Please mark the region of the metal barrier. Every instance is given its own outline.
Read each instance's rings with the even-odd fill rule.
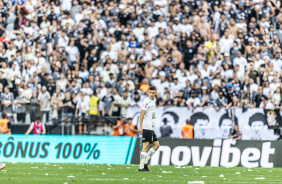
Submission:
[[[64,134],[64,128],[66,125],[67,129],[67,135],[74,135],[76,134],[75,128],[80,122],[87,125],[87,133],[83,135],[100,135],[107,136],[112,134],[106,131],[105,132],[105,127],[111,128],[111,126],[116,124],[117,120],[121,117],[115,116],[110,116],[112,117],[106,116],[98,116],[96,117],[90,117],[83,119],[79,120],[79,118],[71,117],[72,118],[67,118],[64,120],[63,121],[64,117],[60,118],[62,120],[53,120],[53,127],[52,127],[48,130],[46,130],[47,133],[55,127],[61,125],[62,133],[63,136]],[[94,130],[98,128],[99,127],[104,127],[104,131],[98,134],[99,133],[91,133],[93,129]]]
[[[73,117],[66,118],[60,116],[59,119],[53,119],[52,121],[45,125],[47,134],[60,135],[74,135],[78,134],[78,131],[76,131],[76,127],[78,126],[79,122],[83,122],[82,123],[87,125],[87,133],[83,133],[83,135],[97,135],[108,136],[112,135],[112,131],[111,133],[112,128],[111,127],[116,124],[116,123],[119,118],[118,116],[113,116],[109,117],[105,116],[98,116],[94,118],[90,119],[90,118],[83,119],[80,121],[77,118]],[[27,130],[29,126],[29,124],[12,124],[12,134],[24,134]]]

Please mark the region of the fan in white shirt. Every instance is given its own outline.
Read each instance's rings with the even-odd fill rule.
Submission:
[[[147,28],[148,32],[148,35],[150,39],[153,37],[157,36],[159,33],[158,27],[154,25],[156,24],[153,22],[152,21],[150,27]]]
[[[58,45],[62,47],[67,47],[69,42],[69,37],[68,37],[66,32],[64,31],[62,31],[60,37],[58,41]]]
[[[198,107],[199,107],[201,103],[199,98],[197,97],[196,96],[195,90],[194,92],[192,89],[191,93],[191,97],[187,99],[189,100],[186,101],[186,106],[187,104],[188,108],[193,110]]]
[[[77,26],[81,20],[82,20],[84,15],[82,11],[82,10],[81,6],[79,9],[79,13],[75,14],[74,20],[75,18],[75,20]]]
[[[239,69],[241,73],[242,72],[245,73],[245,67],[247,66],[247,62],[246,58],[242,57],[242,53],[239,51],[237,51],[237,56],[234,60],[233,62],[233,66],[238,65],[239,65]]]
[[[273,110],[274,109],[274,105],[268,100],[268,97],[264,97],[262,102],[260,104],[259,108],[268,109],[269,110]]]
[[[158,20],[155,24],[155,25],[159,30],[159,28],[166,29],[167,27],[167,23],[163,21],[163,17],[161,15],[160,17],[159,15]]]
[[[190,35],[193,31],[193,27],[190,23],[189,25],[189,21],[186,17],[183,21],[183,25],[182,23],[180,28],[181,32],[182,32],[186,33],[189,38],[190,36]]]
[[[225,30],[224,37],[221,38],[219,42],[219,43],[221,50],[222,53],[230,53],[230,49],[232,48],[233,44],[233,39],[229,38],[229,30],[227,30],[229,29]]]

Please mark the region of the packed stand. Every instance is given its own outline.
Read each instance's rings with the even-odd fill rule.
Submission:
[[[177,0],[173,1],[159,0],[152,1],[138,0],[107,1],[73,0],[37,0],[16,1],[2,0],[0,4],[0,88],[2,109],[16,123],[29,121],[34,122],[37,117],[45,117],[46,123],[53,119],[71,119],[75,117],[81,122],[86,119],[94,119],[98,116],[110,116],[125,117],[129,106],[141,107],[142,101],[150,85],[156,85],[158,93],[156,100],[158,106],[174,106],[187,107],[192,110],[198,107],[230,108],[235,107],[254,107],[268,109],[279,109],[281,105],[281,78],[282,56],[281,52],[282,34],[282,9],[280,0],[224,1]],[[86,125],[79,123],[79,131],[86,130]],[[28,113],[31,120],[25,119]]]

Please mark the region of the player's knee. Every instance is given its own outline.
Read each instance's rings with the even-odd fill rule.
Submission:
[[[149,148],[149,146],[144,147],[142,148],[142,152],[148,152]]]

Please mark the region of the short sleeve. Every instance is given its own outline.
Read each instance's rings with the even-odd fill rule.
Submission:
[[[147,111],[149,106],[148,102],[149,103],[150,102],[144,101],[142,104],[142,108],[140,109]]]

